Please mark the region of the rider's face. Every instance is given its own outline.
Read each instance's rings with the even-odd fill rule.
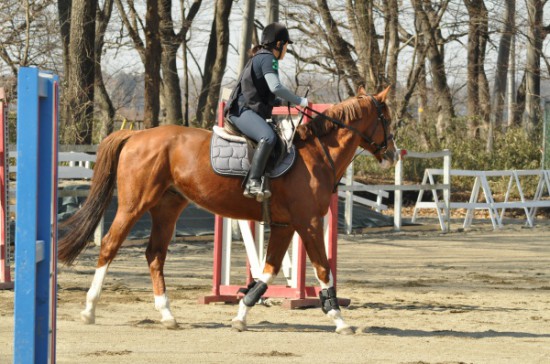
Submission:
[[[279,55],[278,60],[283,60],[283,59],[285,56],[287,51],[288,43],[287,41],[283,46],[282,51],[281,49],[280,56]],[[280,45],[280,40],[278,45],[279,47]]]

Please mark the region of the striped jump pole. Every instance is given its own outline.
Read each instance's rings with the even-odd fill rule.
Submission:
[[[56,305],[57,295],[57,157],[58,135],[57,131],[58,119],[58,76],[40,71],[36,68],[23,68],[19,69],[18,82],[17,119],[17,150],[18,156],[16,190],[15,265],[15,303],[14,364],[43,363],[55,363]]]

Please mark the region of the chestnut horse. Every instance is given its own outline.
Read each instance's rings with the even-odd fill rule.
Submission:
[[[255,200],[243,197],[242,178],[217,175],[210,166],[210,146],[212,133],[208,130],[178,126],[162,126],[140,131],[121,130],[113,133],[103,140],[99,147],[89,196],[79,211],[64,224],[65,235],[58,243],[59,260],[69,265],[89,243],[94,231],[111,199],[116,184],[118,188],[118,209],[112,225],[102,241],[94,278],[87,295],[85,310],[81,314],[82,321],[90,324],[95,322],[95,309],[108,268],[131,228],[144,213],[150,212],[152,219],[152,229],[145,255],[149,266],[153,287],[155,307],[162,315],[161,323],[171,328],[178,326],[170,310],[164,280],[163,267],[177,219],[190,201],[216,214],[236,219],[262,220],[261,204]],[[395,146],[389,130],[389,111],[385,104],[389,88],[372,97],[360,87],[358,95],[328,109],[324,115],[318,115],[309,123],[298,128],[294,142],[297,150],[295,165],[284,175],[271,181],[271,220],[270,235],[263,274],[240,301],[237,315],[233,320],[233,328],[239,331],[246,330],[246,314],[260,298],[281,268],[283,258],[295,231],[300,235],[322,289],[320,295],[323,311],[334,320],[337,332],[346,334],[354,332],[343,320],[336,296],[323,239],[323,218],[328,210],[331,196],[359,146],[371,152],[382,166],[390,167],[395,162]]]

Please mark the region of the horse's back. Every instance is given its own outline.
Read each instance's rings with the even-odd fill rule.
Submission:
[[[209,140],[211,132],[203,129],[174,125],[165,125],[157,127],[138,131],[128,139],[123,152],[126,154],[140,155],[142,156],[169,152],[174,149],[182,148],[189,150]]]
[[[119,178],[127,179],[132,175],[136,177],[159,178],[171,180],[174,167],[182,163],[186,166],[193,161],[194,150],[203,149],[205,144],[209,144],[211,132],[203,129],[193,128],[175,125],[167,125],[148,129],[136,131],[127,141],[119,156],[118,171]]]

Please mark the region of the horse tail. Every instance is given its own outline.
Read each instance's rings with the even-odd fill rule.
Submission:
[[[99,147],[91,185],[90,192],[83,205],[76,213],[66,221],[61,224],[60,228],[64,233],[58,244],[58,257],[60,261],[66,264],[72,264],[77,257],[90,243],[94,232],[110,202],[116,185],[116,179],[118,162],[120,153],[126,142],[136,132],[129,130],[122,130],[111,134],[102,141]]]

